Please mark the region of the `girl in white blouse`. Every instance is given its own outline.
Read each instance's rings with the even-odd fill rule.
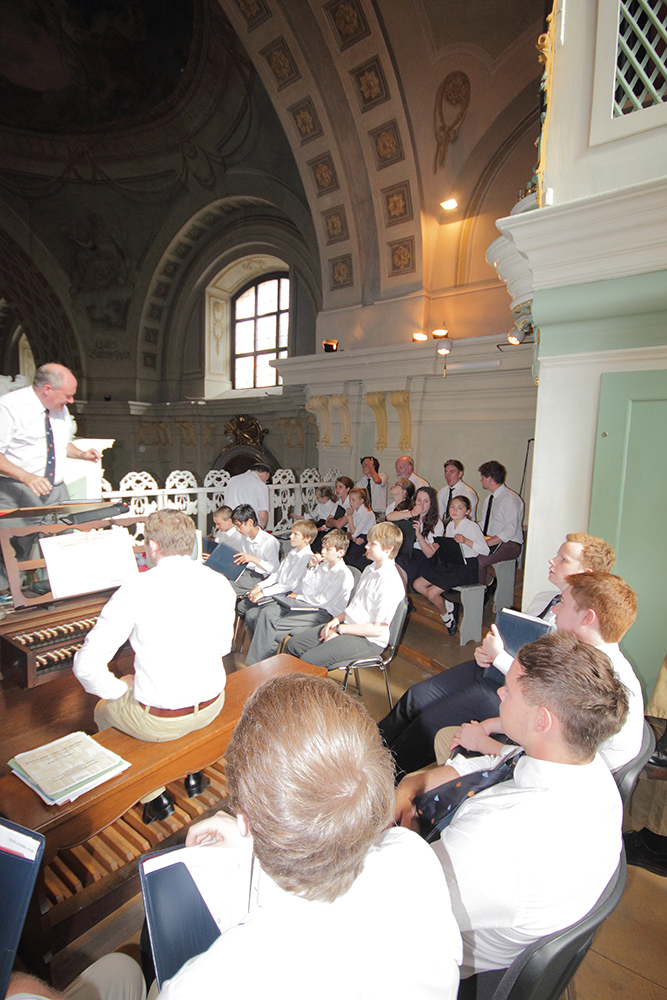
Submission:
[[[369,564],[365,551],[366,537],[370,529],[376,522],[376,518],[370,506],[367,490],[363,488],[353,488],[349,494],[349,505],[347,513],[348,523],[348,528],[351,539],[350,545],[345,556],[345,561],[349,564],[364,568]]]
[[[464,564],[454,564],[441,561],[428,565],[414,583],[414,590],[423,595],[436,607],[450,635],[456,634],[457,622],[454,612],[454,603],[444,600],[443,593],[457,586],[473,584],[478,582],[478,555],[487,555],[489,550],[481,529],[478,524],[469,518],[471,507],[469,499],[465,496],[457,496],[452,499],[448,509],[451,519],[445,530],[445,537],[452,538],[459,543],[464,560]]]

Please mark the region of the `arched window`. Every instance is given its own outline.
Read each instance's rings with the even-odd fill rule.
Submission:
[[[276,386],[282,384],[275,369],[269,365],[269,361],[288,356],[289,329],[290,281],[284,274],[276,273],[269,275],[264,275],[244,287],[232,298],[232,356],[233,388],[238,389],[247,389]]]

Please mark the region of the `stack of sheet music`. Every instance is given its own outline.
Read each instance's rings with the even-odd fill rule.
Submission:
[[[19,754],[8,762],[13,772],[39,795],[47,805],[61,805],[66,802],[73,801],[81,795],[114,777],[129,767],[130,763],[107,749],[83,732],[77,732],[66,736],[31,751]]]

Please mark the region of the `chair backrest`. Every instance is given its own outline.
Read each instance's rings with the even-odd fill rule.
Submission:
[[[613,911],[620,900],[626,884],[627,866],[623,848],[617,869],[597,902],[580,921],[563,930],[544,937],[530,945],[513,963],[506,971],[492,995],[492,1000],[558,1000],[582,961],[598,928]],[[477,993],[481,1000],[483,993]]]
[[[409,606],[409,600],[407,594],[400,602],[390,625],[390,632],[388,645],[390,649],[390,658],[393,658],[395,651],[401,640],[406,622]]]
[[[348,565],[347,567],[351,573],[353,577],[354,581],[354,585],[349,599],[351,601],[355,594],[357,590],[361,579],[362,573],[361,569],[354,566]]]
[[[652,729],[644,719],[644,728],[641,748],[637,756],[617,770],[613,773],[624,807],[629,801],[641,771],[655,750],[655,738]]]

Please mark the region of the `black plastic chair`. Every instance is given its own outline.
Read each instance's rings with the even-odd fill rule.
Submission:
[[[345,667],[340,667],[346,671],[343,681],[343,690],[346,691],[351,671],[354,670],[357,689],[361,693],[358,670],[362,668],[376,667],[380,669],[384,676],[390,708],[393,708],[393,700],[389,681],[388,668],[394,657],[403,635],[408,613],[409,603],[407,595],[400,602],[392,620],[390,627],[389,644],[376,656],[360,659]]]
[[[581,920],[565,929],[540,938],[519,955],[508,969],[481,973],[461,981],[457,1000],[557,1000],[567,987],[589,948],[597,929],[611,914],[622,897],[626,882],[627,868],[624,848],[622,850],[617,869],[597,902]]]
[[[644,719],[644,729],[641,749],[637,756],[627,763],[612,773],[614,777],[624,806],[628,803],[634,789],[640,773],[654,752],[656,744],[654,733],[648,723]]]

